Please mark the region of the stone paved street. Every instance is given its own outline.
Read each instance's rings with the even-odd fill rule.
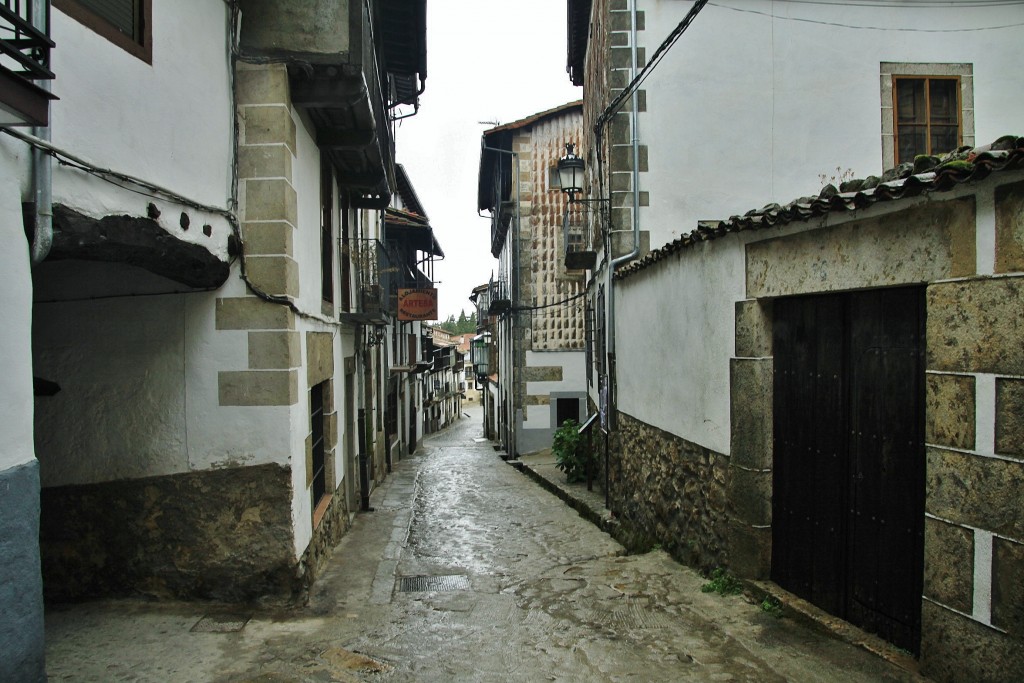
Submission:
[[[921,679],[860,649],[815,632],[790,619],[773,617],[740,596],[723,597],[700,592],[704,580],[660,551],[628,557],[621,546],[562,502],[496,456],[491,444],[481,439],[478,412],[446,431],[427,438],[417,455],[401,463],[372,499],[375,511],[358,517],[304,607],[295,609],[222,607],[196,604],[107,601],[54,609],[47,614],[47,666],[51,681],[262,681],[908,681]]]

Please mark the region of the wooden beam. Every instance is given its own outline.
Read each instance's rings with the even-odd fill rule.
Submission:
[[[213,288],[225,283],[231,267],[203,246],[183,241],[165,230],[154,219],[124,215],[109,215],[98,219],[84,215],[63,205],[53,205],[54,225],[53,245],[47,258],[52,260],[71,259],[119,263],[136,266],[174,281],[196,288]]]

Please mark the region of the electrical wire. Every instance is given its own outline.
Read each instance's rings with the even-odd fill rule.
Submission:
[[[847,24],[839,22],[834,22],[798,17],[780,16],[773,13],[755,9],[734,7],[715,3],[707,3],[716,8],[763,16],[782,21],[790,21],[858,30],[886,31],[895,32],[922,33],[960,33],[996,30],[1024,26],[1024,22],[993,26],[969,28],[933,29],[875,26]]]
[[[595,124],[595,128],[603,126],[646,79],[662,60],[667,52],[681,36],[708,2],[708,0],[697,0],[690,9],[687,14],[673,30],[657,49],[649,61],[615,99],[608,105]]]
[[[520,307],[514,307],[507,312],[515,312],[536,311],[563,305],[586,296],[586,291],[580,293],[559,301],[548,304],[538,306]]]

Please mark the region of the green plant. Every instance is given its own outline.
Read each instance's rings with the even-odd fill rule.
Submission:
[[[717,568],[711,572],[708,583],[704,584],[701,589],[705,593],[715,592],[722,596],[738,594],[742,591],[742,584],[737,578],[721,568]]]
[[[578,430],[578,425],[574,420],[568,419],[555,431],[552,447],[552,451],[556,460],[556,467],[567,475],[567,482],[572,483],[585,481],[588,461],[587,455],[582,446],[582,440]]]
[[[777,618],[781,618],[783,613],[782,610],[782,606],[779,600],[769,595],[765,597],[760,606],[762,611],[771,616]]]

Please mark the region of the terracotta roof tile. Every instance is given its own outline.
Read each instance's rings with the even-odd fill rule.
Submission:
[[[942,157],[918,157],[913,164],[906,163],[887,171],[880,177],[873,176],[842,183],[839,188],[829,184],[815,196],[801,197],[785,205],[772,204],[720,221],[701,221],[695,230],[680,237],[616,271],[615,278],[623,279],[641,271],[690,246],[735,232],[783,226],[798,221],[806,221],[832,213],[861,210],[881,202],[897,201],[928,193],[949,191],[961,185],[986,179],[991,173],[1024,169],[1024,137],[1004,136],[989,145],[972,148],[965,147]]]

